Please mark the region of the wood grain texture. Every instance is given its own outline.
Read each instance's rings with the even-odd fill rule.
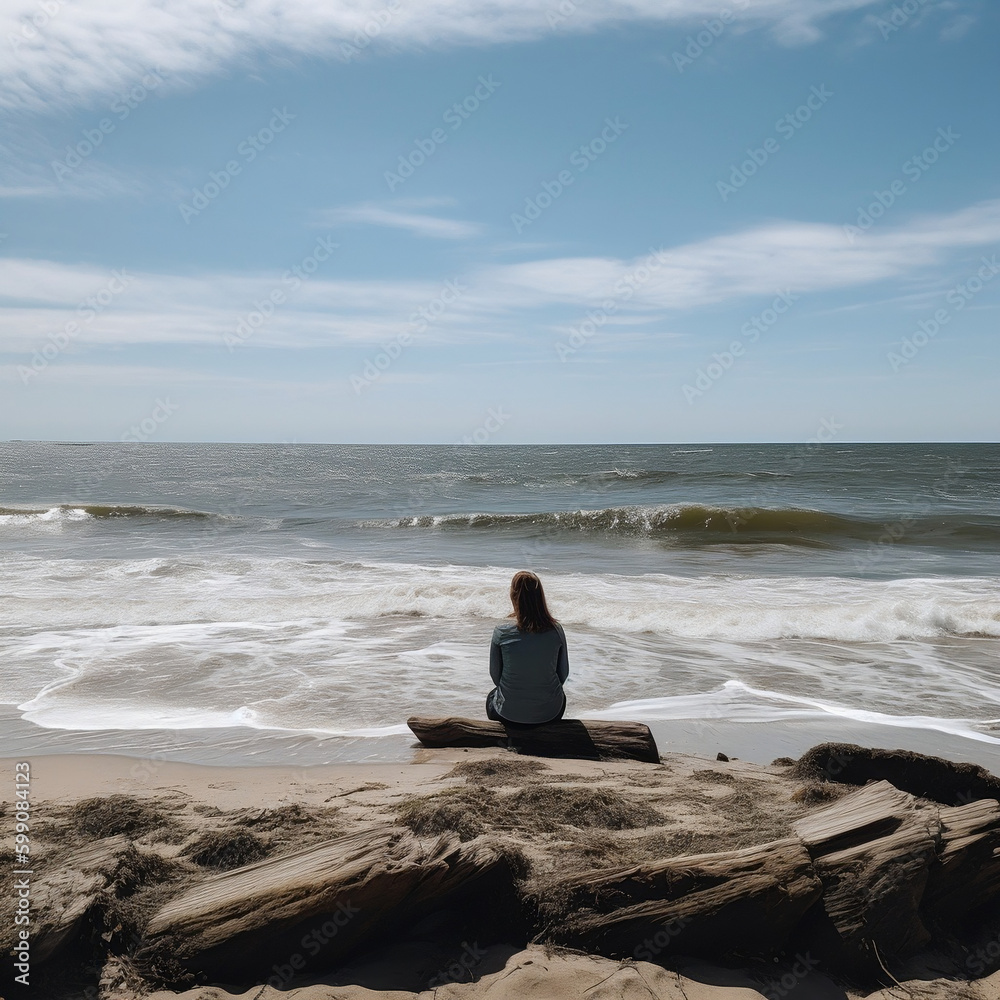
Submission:
[[[656,955],[673,949],[681,954],[715,957],[731,953],[768,955],[779,952],[807,910],[821,897],[822,884],[812,868],[811,857],[796,837],[740,850],[672,858],[651,865],[596,872],[566,880],[553,887],[554,895],[568,898],[570,915],[548,927],[548,933],[561,943],[615,957],[647,958],[642,949]]]
[[[285,963],[298,954],[304,963],[319,952],[326,967],[363,944],[384,940],[394,927],[423,915],[428,908],[448,908],[460,897],[478,889],[489,892],[489,875],[499,875],[501,885],[511,882],[502,855],[480,842],[464,844],[447,835],[426,842],[399,828],[386,827],[369,830],[208,878],[161,908],[147,924],[144,946],[137,955],[138,964],[151,963],[166,951],[188,969],[224,980],[231,976],[244,977],[258,967],[261,975],[268,974],[278,955]]]
[[[922,802],[882,780],[865,787],[795,824],[795,831],[810,852],[816,872],[823,883],[823,906],[846,946],[862,958],[869,954],[876,962],[879,955],[906,956],[931,939],[919,913],[931,865],[936,861],[941,829],[937,806]]]
[[[627,759],[659,764],[659,754],[649,726],[634,722],[566,720],[540,726],[518,727],[497,722],[456,717],[436,718],[414,716],[407,720],[408,726],[423,745],[430,747],[505,747],[526,755],[572,759],[617,760]]]
[[[940,924],[958,926],[971,917],[975,921],[976,910],[1000,899],[1000,803],[995,799],[984,799],[961,806],[940,808],[939,815],[942,827],[942,842],[937,865],[931,867],[925,895],[925,907],[930,917]]]

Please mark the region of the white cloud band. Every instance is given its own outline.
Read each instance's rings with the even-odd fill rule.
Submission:
[[[169,88],[199,82],[242,63],[252,63],[261,53],[333,56],[347,60],[367,50],[530,41],[565,32],[582,32],[629,23],[694,24],[719,15],[720,0],[461,0],[422,0],[418,3],[382,0],[168,0],[8,0],[0,7],[0,47],[7,51],[0,61],[0,105],[41,111],[57,106],[87,104],[126,88],[152,69],[165,73]],[[870,7],[878,0],[755,0],[739,13],[743,23],[770,25],[782,41],[810,41],[818,36],[818,23],[832,14]]]
[[[554,307],[585,309],[616,293],[616,286],[643,267],[647,253],[630,260],[607,258],[564,258],[482,267],[443,281],[335,280],[336,258],[323,265],[325,270],[297,283],[294,274],[225,274],[197,277],[120,270],[120,282],[112,270],[17,258],[0,259],[0,353],[33,352],[75,320],[80,328],[73,336],[85,344],[222,343],[242,324],[253,331],[239,342],[272,347],[310,347],[387,340],[416,323],[429,305],[446,300],[447,309],[434,309],[422,332],[427,341],[463,341],[474,328],[477,340],[508,335],[512,325],[523,332],[526,311]],[[958,252],[1000,243],[1000,199],[941,215],[919,217],[904,225],[872,232],[851,243],[840,225],[782,222],[657,251],[655,264],[628,294],[622,312],[649,316],[774,293],[776,288],[793,288],[797,294],[867,285],[889,279],[919,279]],[[262,322],[251,322],[276,290],[283,299]]]

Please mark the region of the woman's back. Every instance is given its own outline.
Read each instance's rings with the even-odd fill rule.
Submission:
[[[537,632],[520,630],[515,621],[505,621],[494,628],[490,653],[490,675],[497,688],[493,703],[496,711],[507,721],[529,724],[543,723],[557,717],[565,705],[562,686],[568,675],[569,667],[565,635],[561,626],[557,622],[553,628]]]

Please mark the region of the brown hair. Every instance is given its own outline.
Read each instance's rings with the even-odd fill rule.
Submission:
[[[549,611],[540,579],[537,575],[529,571],[518,571],[511,580],[510,595],[514,610],[509,617],[515,618],[519,631],[533,633],[544,632],[554,628],[557,623]]]

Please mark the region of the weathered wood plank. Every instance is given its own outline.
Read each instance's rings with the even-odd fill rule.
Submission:
[[[730,953],[769,956],[779,952],[808,909],[821,897],[822,885],[814,873],[808,852],[796,837],[740,850],[704,855],[678,857],[645,866],[593,872],[558,882],[551,888],[551,897],[564,900],[565,914],[550,923],[545,932],[558,942],[615,957],[650,958],[669,951],[715,958]]]
[[[797,821],[794,826],[795,833],[807,847],[814,858],[830,854],[893,832],[901,826],[914,808],[913,796],[896,788],[885,780],[867,786]]]
[[[449,836],[427,842],[418,840],[408,831],[389,827],[365,831],[208,878],[164,906],[150,919],[136,962],[149,967],[167,954],[191,972],[230,982],[251,982],[255,974],[267,978],[277,956],[298,956],[303,968],[319,953],[326,968],[361,945],[378,943],[394,925],[416,918],[432,900],[435,908],[446,907],[476,888],[489,891],[489,875],[511,884],[502,855],[481,843],[462,844]]]
[[[813,859],[816,872],[823,881],[823,906],[845,945],[857,959],[877,961],[879,956],[904,956],[927,942],[930,937],[919,912],[930,865],[936,860],[941,828],[937,810],[883,781],[872,784],[799,821],[794,827]]]
[[[655,741],[648,726],[637,722],[564,720],[540,726],[517,727],[496,722],[455,717],[434,718],[414,716],[407,720],[408,727],[424,745],[430,747],[505,747],[531,756],[603,760],[628,759],[659,764],[659,756]]]
[[[939,813],[942,826],[942,845],[937,864],[931,868],[923,904],[927,917],[942,926],[955,926],[974,916],[977,909],[1000,899],[1000,803],[993,799],[981,799],[963,806],[942,808]]]
[[[35,868],[44,870],[44,877],[35,877],[32,883],[32,933],[31,946],[32,960],[40,964],[51,960],[78,936],[84,916],[101,896],[121,858],[130,850],[131,842],[123,835],[96,840],[68,854],[57,864],[49,867],[43,854],[34,863]],[[13,934],[16,928],[12,920],[0,939],[0,944],[6,952],[13,944]]]

